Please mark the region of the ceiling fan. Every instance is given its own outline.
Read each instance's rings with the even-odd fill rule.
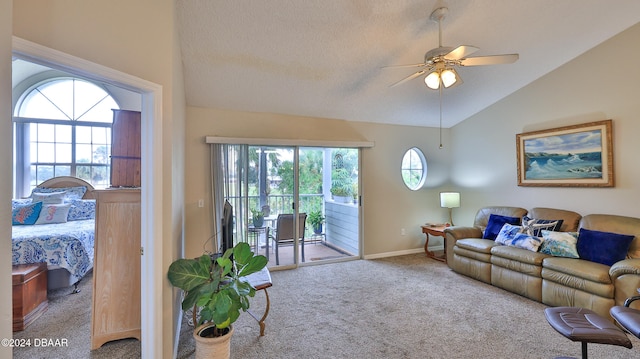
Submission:
[[[442,46],[442,21],[448,13],[448,7],[438,7],[430,14],[430,19],[438,22],[439,38],[439,46],[426,52],[423,63],[407,65],[388,66],[387,68],[394,67],[418,67],[422,69],[391,85],[393,87],[401,84],[426,74],[425,83],[428,88],[436,90],[440,89],[441,85],[446,88],[463,83],[455,68],[461,66],[477,66],[503,64],[513,63],[518,60],[519,54],[509,54],[473,57],[467,57],[480,49],[474,46],[462,45],[454,48]]]

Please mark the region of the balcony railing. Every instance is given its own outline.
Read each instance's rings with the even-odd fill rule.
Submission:
[[[324,242],[342,251],[353,255],[357,255],[359,246],[359,218],[357,205],[351,204],[338,203],[331,200],[325,201],[324,194],[303,194],[299,196],[300,198],[300,203],[299,207],[301,212],[309,213],[316,210],[320,211],[325,218],[324,227]],[[269,216],[273,217],[283,213],[293,213],[292,207],[293,195],[268,195],[265,203],[270,209]],[[255,196],[248,196],[249,209],[261,209],[260,196]],[[310,225],[306,226],[305,238],[311,238],[313,231]],[[236,203],[241,199],[238,197],[230,197],[229,199],[232,203]]]

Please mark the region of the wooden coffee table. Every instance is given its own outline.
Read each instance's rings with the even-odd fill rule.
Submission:
[[[428,225],[421,226],[423,232],[426,236],[426,240],[424,248],[427,256],[436,260],[441,261],[446,263],[446,244],[444,240],[445,236],[444,231],[446,227],[445,225],[438,225],[434,226]],[[444,249],[443,253],[436,254],[435,252],[429,251],[428,247],[429,239],[430,235],[443,238]]]

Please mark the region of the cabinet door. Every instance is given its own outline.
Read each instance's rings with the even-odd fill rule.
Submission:
[[[141,213],[139,189],[117,189],[96,191],[96,233],[95,242],[91,348],[95,349],[112,340],[127,338],[141,338],[140,329],[140,253]]]
[[[139,187],[141,184],[140,165],[141,167],[141,113],[136,111],[120,110],[114,110],[114,115],[112,129],[111,156],[111,187]]]

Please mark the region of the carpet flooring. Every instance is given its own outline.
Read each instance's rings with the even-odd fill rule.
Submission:
[[[580,357],[580,343],[571,342],[551,328],[544,318],[544,305],[455,273],[446,264],[428,259],[422,253],[375,260],[357,260],[324,265],[309,266],[287,271],[272,271],[274,286],[268,289],[271,300],[270,313],[266,321],[266,335],[260,338],[258,323],[244,312],[235,324],[235,330],[231,343],[232,358],[332,358],[453,358],[553,358],[559,356]],[[14,338],[68,338],[68,347],[14,349],[14,358],[140,358],[140,343],[133,339],[114,341],[97,350],[89,351],[89,330],[91,278],[81,283],[82,293],[70,296],[67,292],[51,293],[49,310],[24,331],[14,333]],[[640,358],[640,340],[630,336],[634,349],[607,345],[589,344],[589,358],[616,359]],[[193,329],[185,315],[181,328],[178,359],[194,358]],[[252,300],[252,310],[258,314],[264,309],[264,293],[259,292]]]

